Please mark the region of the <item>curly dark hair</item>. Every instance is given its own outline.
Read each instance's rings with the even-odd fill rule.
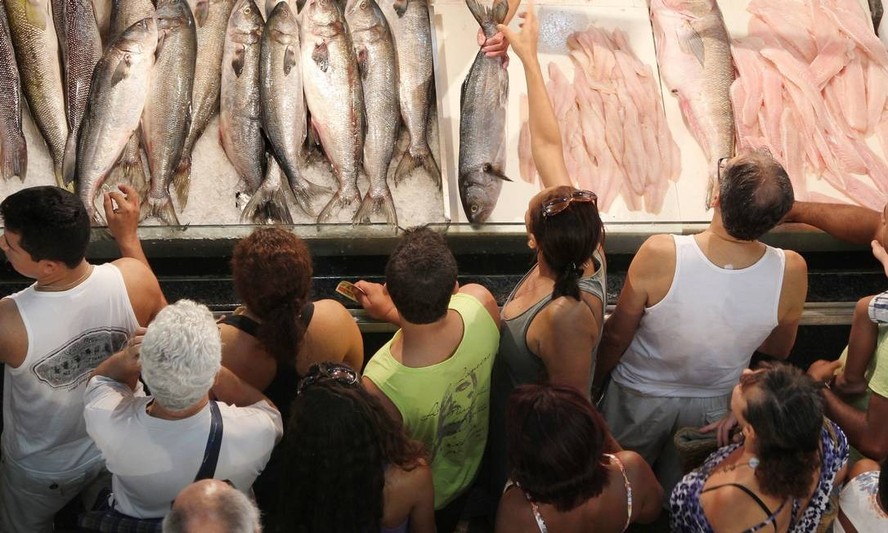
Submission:
[[[283,479],[288,480],[288,490],[282,493],[278,508],[282,511],[276,527],[279,532],[312,532],[363,533],[379,531],[383,513],[383,491],[386,465],[394,465],[409,471],[420,465],[425,456],[422,444],[409,438],[401,425],[389,416],[380,402],[363,388],[359,382],[351,386],[333,379],[321,379],[304,388],[293,402],[287,433],[283,441]]]
[[[532,200],[529,207],[530,215],[529,228],[547,264],[557,274],[552,299],[565,295],[580,299],[580,291],[578,283],[583,271],[583,266],[592,256],[597,247],[604,240],[604,226],[595,203],[591,202],[571,202],[564,211],[547,217],[542,214],[542,207],[545,203],[557,198],[570,198],[578,189],[568,186],[558,186],[541,192]]]
[[[457,263],[443,236],[426,227],[407,229],[390,256],[385,269],[386,287],[398,312],[404,319],[413,324],[427,324],[439,320],[446,315],[451,296],[457,279]]]
[[[308,247],[299,237],[281,228],[259,228],[235,245],[231,263],[235,289],[239,298],[261,321],[258,331],[258,339],[273,358],[280,363],[293,365],[300,344],[306,330],[299,318],[300,312],[308,300],[312,274],[312,262]]]
[[[719,185],[719,206],[724,228],[729,235],[737,239],[749,241],[757,239],[777,225],[793,206],[794,198],[792,184],[784,168],[768,154],[763,152],[754,152],[733,159],[724,170]]]
[[[609,473],[602,461],[607,427],[601,415],[581,393],[571,387],[532,384],[519,386],[511,394],[506,412],[507,458],[511,479],[519,484],[534,502],[553,504],[558,511],[566,512],[601,494],[608,481]]]
[[[20,245],[31,257],[33,261],[47,260],[63,262],[68,268],[75,268],[83,260],[89,243],[91,224],[85,206],[79,197],[64,189],[53,186],[28,187],[6,197],[0,204],[0,211],[5,229],[21,236]]]
[[[822,461],[820,447],[824,417],[822,392],[817,384],[799,369],[790,364],[762,364],[763,371],[743,375],[740,381],[743,391],[755,389],[747,398],[747,404],[744,416],[755,431],[760,464],[755,470],[755,475],[764,493],[777,497],[807,498],[810,494],[811,482]]]

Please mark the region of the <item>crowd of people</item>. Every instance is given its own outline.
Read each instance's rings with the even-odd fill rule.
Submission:
[[[217,321],[203,304],[184,299],[168,305],[136,236],[139,208],[136,191],[126,186],[104,195],[105,215],[123,258],[96,266],[85,260],[91,223],[79,198],[56,187],[29,187],[0,202],[4,230],[0,246],[13,269],[35,281],[29,288],[0,300],[0,360],[5,366],[0,473],[0,532],[50,532],[57,512],[78,497],[84,503],[78,526],[87,531],[451,532],[472,513],[498,532],[616,531],[666,518],[674,531],[853,531],[887,530],[888,520],[888,349],[888,293],[864,297],[856,307],[846,356],[814,362],[806,373],[784,362],[794,344],[807,292],[807,266],[800,254],[766,245],[757,239],[783,221],[804,222],[854,242],[869,242],[888,275],[888,217],[862,208],[796,203],[786,171],[766,153],[743,153],[720,162],[711,224],[699,235],[652,235],[636,252],[613,313],[605,319],[606,289],[605,231],[593,192],[571,187],[536,51],[538,26],[531,4],[518,32],[501,25],[501,37],[525,66],[530,106],[531,149],[545,189],[531,199],[525,216],[528,244],[536,262],[500,307],[486,287],[458,282],[457,262],[442,235],[424,227],[404,231],[385,268],[385,284],[357,281],[357,300],[372,318],[397,325],[395,336],[374,354],[365,354],[360,332],[348,310],[333,300],[310,301],[311,257],[306,243],[284,228],[260,228],[234,246],[231,275],[243,307]],[[685,428],[696,428],[706,454],[691,462],[675,436]]]

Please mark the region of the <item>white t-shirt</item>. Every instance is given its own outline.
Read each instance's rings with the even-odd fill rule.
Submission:
[[[111,472],[115,510],[140,519],[163,517],[169,512],[172,502],[181,489],[193,482],[202,462],[210,429],[211,415],[209,405],[191,417],[179,420],[166,420],[147,415],[146,407],[152,398],[135,396],[128,386],[103,376],[95,376],[86,387],[84,416],[87,430],[104,456],[107,468]],[[223,421],[223,437],[214,479],[230,480],[236,488],[249,495],[251,486],[266,464],[274,446],[283,433],[282,419],[278,411],[265,400],[247,407],[237,407],[218,402]]]

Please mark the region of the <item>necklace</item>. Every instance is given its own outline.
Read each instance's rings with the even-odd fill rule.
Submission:
[[[740,467],[747,466],[754,471],[759,465],[760,461],[757,457],[753,456],[747,461],[740,463],[735,463],[717,468],[712,471],[710,475],[718,473],[725,473],[733,471]]]
[[[76,280],[68,284],[60,286],[56,286],[52,284],[42,285],[38,284],[34,289],[43,292],[62,292],[73,288],[81,283],[89,277],[93,271],[94,265],[90,264],[83,275]]]

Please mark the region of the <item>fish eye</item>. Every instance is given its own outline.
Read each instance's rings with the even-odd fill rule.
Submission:
[[[470,206],[470,209],[472,214],[476,214],[480,209],[478,205],[476,204],[474,204]]]

